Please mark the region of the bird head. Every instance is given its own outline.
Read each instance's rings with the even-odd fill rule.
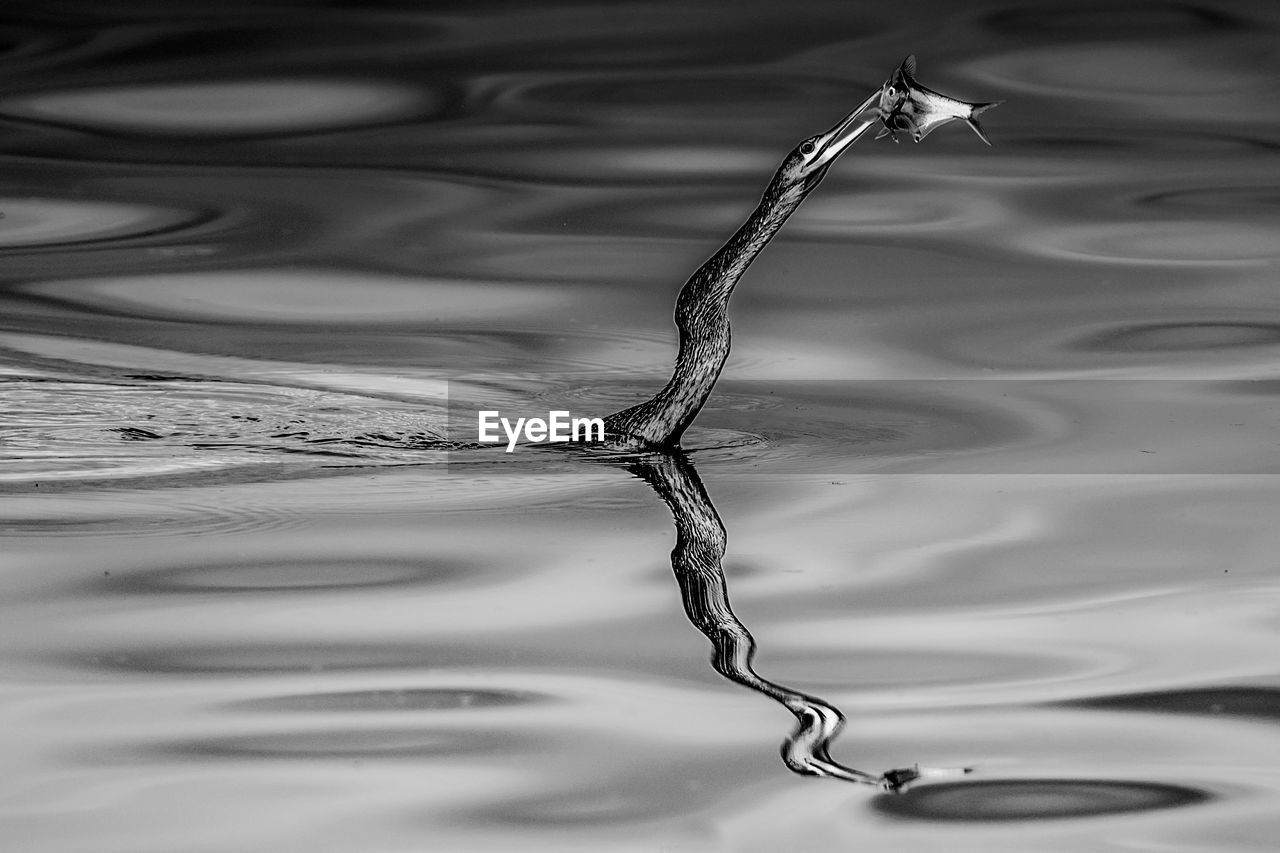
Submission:
[[[879,97],[878,92],[827,131],[810,137],[802,141],[789,154],[779,171],[780,175],[787,183],[799,186],[806,192],[817,185],[836,158],[858,139],[878,118],[878,113],[868,111]]]

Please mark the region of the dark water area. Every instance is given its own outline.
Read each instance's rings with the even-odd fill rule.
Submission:
[[[466,850],[1273,850],[1280,831],[1280,529],[1280,99],[1280,11],[1266,2],[944,3],[94,3],[52,0],[0,9],[0,674],[0,847],[19,851]],[[974,101],[1006,101],[982,118],[993,148],[956,122],[917,144],[864,137],[844,155],[745,275],[732,300],[733,353],[680,458],[640,458],[551,447],[457,449],[478,409],[602,416],[647,398],[667,379],[676,343],[671,310],[680,284],[747,217],[784,154],[868,97],[910,52],[925,86]],[[857,774],[923,773],[899,793]]]

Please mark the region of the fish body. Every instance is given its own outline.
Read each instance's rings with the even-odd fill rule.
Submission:
[[[987,145],[991,144],[977,120],[977,116],[1002,102],[978,103],[965,102],[939,93],[922,86],[915,79],[916,61],[914,56],[908,56],[882,88],[876,109],[885,128],[875,138],[889,136],[896,142],[898,132],[908,133],[914,141],[918,142],[939,126],[955,120],[964,121]]]

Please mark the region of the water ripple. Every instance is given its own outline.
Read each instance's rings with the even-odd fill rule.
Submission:
[[[356,558],[273,559],[265,558],[243,563],[198,565],[120,572],[94,581],[95,594],[128,595],[166,593],[180,594],[203,593],[226,593],[289,594],[344,589],[372,589],[419,584],[439,585],[464,580],[474,582],[485,568],[465,560],[440,558],[394,561],[383,558],[360,557]]]
[[[1075,347],[1088,351],[1121,352],[1178,352],[1280,345],[1280,323],[1237,322],[1216,322],[1201,320],[1184,322],[1159,322],[1129,325],[1093,333],[1077,342]]]
[[[56,297],[66,302],[139,316],[226,321],[293,323],[340,322],[353,323],[492,320],[504,312],[519,317],[535,309],[546,311],[568,301],[567,295],[549,289],[490,283],[416,279],[314,270],[227,270],[218,272],[180,273],[135,277],[42,282],[28,288],[30,292]]]
[[[1222,686],[1158,691],[1098,696],[1061,703],[1067,706],[1092,709],[1169,714],[1203,715],[1275,721],[1280,721],[1280,690],[1271,687],[1235,686]]]
[[[442,100],[423,88],[411,89],[395,84],[348,80],[295,80],[272,78],[213,82],[200,81],[39,92],[0,99],[0,114],[109,133],[205,137],[298,133],[399,119],[435,109]]]
[[[421,452],[441,436],[446,419],[442,399],[433,411],[428,399],[407,403],[308,388],[199,379],[118,379],[113,382],[18,378],[0,382],[10,406],[9,419],[0,429],[4,442],[0,457],[0,481],[10,487],[85,481],[220,476],[233,469],[248,470],[265,465],[277,471],[291,455],[301,461],[337,457],[358,458],[371,456],[366,447],[401,452],[400,460],[424,464],[439,460]],[[393,436],[396,441],[378,441],[378,436]]]
[[[8,251],[33,247],[67,247],[75,244],[118,241],[133,237],[154,235],[187,228],[206,219],[206,215],[200,212],[113,201],[53,198],[9,197],[0,199],[0,250]]]
[[[39,484],[39,491],[17,489],[11,460],[0,461],[0,481],[19,493],[15,495],[0,495],[0,522],[9,538],[23,537],[136,536],[141,528],[150,536],[189,537],[212,534],[282,533],[303,527],[301,513],[284,503],[241,496],[233,503],[193,488],[163,489],[157,488],[129,496],[119,495],[106,507],[97,494],[76,493],[81,483],[72,481],[66,494],[49,485],[54,465],[48,462],[28,472],[28,481]],[[112,464],[94,468],[95,477],[85,476],[85,468],[78,469],[84,479],[97,480],[142,474],[146,461],[116,457]],[[178,466],[173,469],[187,474],[191,469]]]
[[[1128,0],[1125,2],[1054,2],[1018,5],[983,13],[980,22],[995,33],[1020,39],[1051,37],[1057,39],[1073,38],[1093,41],[1127,37],[1149,38],[1164,36],[1202,36],[1206,31],[1223,30],[1229,31],[1248,27],[1251,22],[1214,7],[1189,3],[1156,5]]]
[[[222,675],[276,675],[391,670],[420,671],[423,667],[476,666],[476,649],[459,646],[442,646],[419,642],[387,643],[350,643],[318,641],[314,643],[296,642],[231,643],[204,645],[172,645],[162,648],[150,646],[81,649],[56,655],[55,659],[60,665],[106,673],[161,674],[197,676]]]
[[[1245,214],[1269,214],[1273,216],[1280,214],[1280,185],[1255,182],[1247,186],[1216,186],[1169,189],[1148,193],[1135,198],[1135,205],[1178,210],[1190,210],[1239,217]]]
[[[742,118],[744,110],[764,99],[783,103],[823,95],[831,98],[840,92],[827,81],[802,79],[798,77],[773,77],[758,73],[690,72],[686,69],[676,74],[655,69],[646,73],[631,72],[608,75],[557,75],[531,81],[527,75],[513,80],[493,99],[496,105],[514,114],[560,116],[572,111],[597,122],[603,120],[623,120],[637,125],[654,118],[670,119],[678,115],[681,121],[708,122]]]
[[[456,688],[435,687],[425,688],[358,690],[327,693],[309,693],[258,698],[232,703],[229,707],[236,710],[278,712],[314,712],[343,713],[444,711],[512,707],[551,701],[551,696],[526,691],[473,688]]]
[[[499,753],[508,755],[525,740],[503,732],[403,728],[369,729],[352,728],[299,732],[293,731],[201,738],[164,743],[146,743],[128,751],[181,760],[238,759],[268,760],[273,759],[321,760],[326,759],[404,760],[411,761],[429,757],[456,756]]]
[[[1008,779],[924,785],[901,794],[879,796],[872,805],[881,814],[900,819],[930,821],[948,821],[972,823],[1095,817],[1189,806],[1206,802],[1213,798],[1209,792],[1185,786],[1137,781],[1094,779]]]
[[[1028,230],[1019,235],[1018,242],[1030,253],[1062,258],[1111,264],[1200,265],[1256,264],[1268,261],[1280,255],[1275,238],[1275,229],[1264,226],[1208,220],[1196,221],[1129,220],[1096,225],[1056,226],[1049,230]]]
[[[974,60],[967,65],[971,75],[999,88],[1027,93],[1102,101],[1115,105],[1141,104],[1143,118],[1174,117],[1200,121],[1211,119],[1229,122],[1245,122],[1255,114],[1256,100],[1267,96],[1267,90],[1255,70],[1238,54],[1209,44],[1197,52],[1197,61],[1189,64],[1179,52],[1161,44],[1137,40],[1129,42],[1074,44],[1043,46]]]

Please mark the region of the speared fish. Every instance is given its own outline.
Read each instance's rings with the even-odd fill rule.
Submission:
[[[1004,102],[971,103],[958,100],[921,86],[914,78],[916,70],[916,60],[914,55],[907,57],[882,88],[876,110],[884,126],[876,138],[888,136],[897,142],[897,131],[908,133],[914,141],[918,142],[939,126],[959,119],[969,125],[984,143],[991,144],[977,120],[978,115]]]

